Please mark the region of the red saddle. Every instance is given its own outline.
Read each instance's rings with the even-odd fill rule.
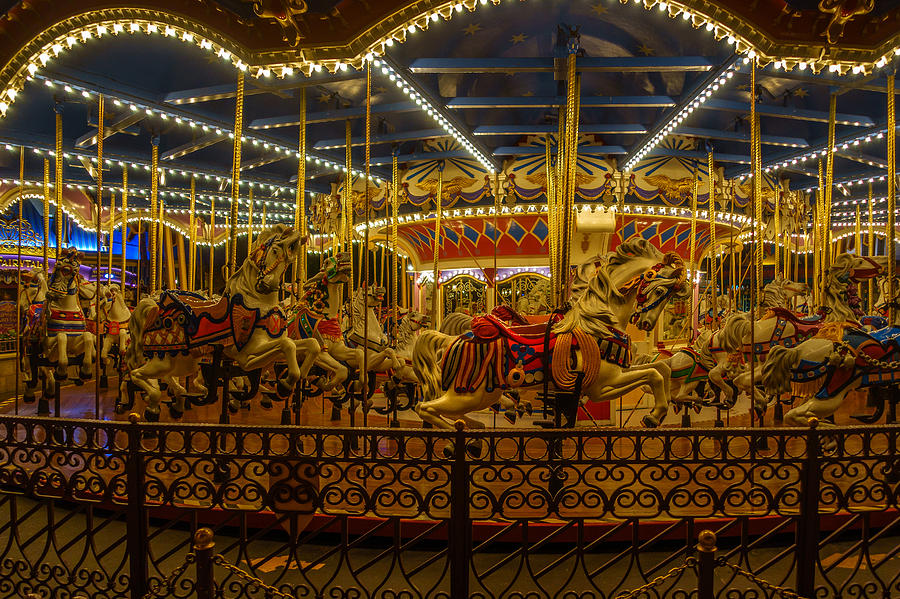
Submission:
[[[823,324],[825,316],[825,312],[818,312],[815,316],[807,317],[801,316],[790,310],[780,307],[768,308],[767,316],[772,315],[788,322],[793,325],[798,332],[805,332],[811,329],[817,330]]]
[[[472,318],[472,332],[475,339],[480,341],[487,342],[502,338],[508,339],[519,344],[531,346],[542,344],[549,323],[528,323],[515,326],[510,326],[492,313],[484,316]],[[553,321],[557,322],[562,316],[557,314]]]

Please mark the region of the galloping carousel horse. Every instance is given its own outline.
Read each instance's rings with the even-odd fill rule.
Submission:
[[[900,281],[895,281],[894,297],[889,300],[883,292],[879,311],[887,309],[888,303],[894,307],[893,321],[887,326],[870,332],[855,320],[833,321],[822,326],[814,337],[794,347],[776,347],[771,350],[762,368],[762,385],[767,392],[775,394],[788,393],[803,400],[802,404],[790,410],[784,417],[788,424],[805,426],[814,415],[822,425],[830,425],[827,419],[835,413],[849,392],[861,389],[877,394],[886,389],[896,389],[900,381],[900,309]]]
[[[356,290],[351,303],[351,312],[352,316],[348,321],[353,324],[345,333],[345,343],[347,347],[365,349],[367,356],[367,366],[370,372],[386,372],[390,369],[399,370],[401,365],[393,349],[388,346],[388,338],[384,331],[383,326],[376,312],[383,304],[386,291],[384,287],[378,286],[366,286]],[[361,367],[361,363],[353,366]],[[366,312],[368,317],[363,318]]]
[[[698,411],[702,399],[696,395],[697,389],[705,386],[707,381],[712,382],[714,387],[706,390],[715,394],[716,400],[711,404],[728,410],[735,404],[736,396],[733,379],[741,374],[742,367],[740,362],[735,360],[735,352],[741,350],[744,338],[748,335],[749,319],[744,313],[729,316],[720,330],[705,329],[699,338],[690,346],[680,349],[665,361],[671,370],[671,401],[680,404],[692,404]],[[782,278],[778,278],[765,286],[762,295],[762,308],[768,310],[790,305],[791,298],[806,292],[807,285]]]
[[[115,367],[118,363],[128,344],[128,324],[131,317],[131,310],[127,305],[119,285],[102,285],[100,295],[100,315],[102,340],[100,358],[103,369],[101,375],[101,387],[104,387],[108,374],[110,363]]]
[[[742,349],[745,365],[751,363],[751,354],[755,353],[757,366],[751,377],[750,369],[745,367],[744,371],[734,379],[734,384],[741,390],[749,393],[752,379],[759,380],[762,375],[762,364],[770,351],[777,346],[794,347],[813,337],[824,324],[836,322],[856,322],[863,315],[856,289],[858,283],[879,275],[884,268],[885,260],[884,256],[871,257],[859,256],[845,253],[837,256],[826,272],[822,296],[822,304],[816,317],[804,318],[783,307],[787,302],[768,307],[762,318],[752,323],[747,313],[729,321],[727,325],[736,329],[728,335],[739,335],[743,338]],[[760,397],[755,408],[763,410],[765,399]]]
[[[444,429],[452,428],[451,422],[461,418],[469,427],[483,428],[483,424],[469,417],[469,413],[487,408],[497,402],[504,389],[537,386],[551,382],[556,389],[574,391],[577,397],[585,394],[591,402],[608,401],[648,384],[653,391],[654,407],[643,419],[645,426],[658,427],[668,411],[668,378],[659,373],[666,368],[660,365],[630,366],[630,340],[622,330],[629,321],[645,331],[651,331],[670,298],[689,296],[683,261],[674,252],[664,255],[644,239],[621,243],[612,255],[594,271],[586,288],[568,311],[551,319],[548,323],[518,327],[506,327],[497,317],[487,316],[475,320],[472,332],[455,338],[435,331],[424,331],[415,344],[413,366],[423,385],[425,400],[415,408],[422,420]]]
[[[210,300],[192,292],[164,291],[155,298],[145,298],[140,301],[129,322],[131,341],[125,355],[131,380],[146,393],[145,418],[149,421],[158,421],[161,392],[158,381],[165,381],[174,400],[169,409],[176,418],[183,414],[185,389],[178,383],[177,378],[194,375],[198,371],[201,357],[218,352],[246,372],[266,367],[278,360],[287,364],[286,378],[278,380],[279,391],[286,396],[302,376],[306,376],[316,356],[312,353],[305,356],[303,364],[298,364],[296,344],[288,336],[286,319],[278,301],[278,292],[283,274],[297,253],[301,235],[280,223],[260,234],[243,264],[228,280],[222,298]],[[218,382],[214,379],[213,384],[213,393]]]
[[[56,380],[65,380],[68,376],[69,357],[74,357],[76,363],[80,361],[79,379],[75,383],[80,385],[83,379],[91,378],[94,355],[94,335],[88,331],[79,299],[81,276],[79,272],[82,254],[74,248],[66,248],[61,251],[51,276],[43,306],[32,305],[29,312],[29,321],[23,334],[26,347],[24,354],[25,389],[23,398],[27,402],[34,401],[39,366],[55,366],[55,373],[49,368],[43,368],[45,382],[44,386],[45,392],[39,412],[46,411],[45,400],[54,392]]]
[[[17,301],[19,313],[21,317],[21,330],[24,332],[29,322],[30,315],[38,315],[45,300],[48,288],[46,273],[41,269],[33,269],[22,273],[22,282]],[[25,373],[25,347],[24,334],[19,337],[20,349],[20,368]]]

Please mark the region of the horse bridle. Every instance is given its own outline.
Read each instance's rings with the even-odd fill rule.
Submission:
[[[651,311],[670,298],[675,291],[680,289],[686,279],[681,258],[669,252],[662,262],[656,264],[632,279],[618,289],[623,296],[636,288],[636,310],[632,315],[629,322],[633,324],[637,323],[641,316]],[[646,290],[650,283],[659,277],[659,273],[665,266],[673,266],[677,269],[682,269],[681,273],[663,295],[647,304]]]

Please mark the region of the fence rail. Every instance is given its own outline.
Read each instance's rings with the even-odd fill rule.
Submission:
[[[160,586],[194,546],[193,534],[206,527],[215,533],[217,555],[252,578],[291,596],[435,597],[615,597],[641,587],[698,557],[697,536],[705,528],[718,536],[720,566],[710,580],[716,597],[771,597],[776,587],[807,597],[891,597],[900,594],[898,426],[794,429],[615,429],[455,431],[248,426],[63,420],[4,416],[0,418],[0,597],[44,596],[139,597]],[[692,597],[705,585],[696,568],[683,568],[640,597]],[[271,597],[232,569],[214,582],[216,597]],[[188,597],[214,583],[187,575],[180,577],[167,596]]]

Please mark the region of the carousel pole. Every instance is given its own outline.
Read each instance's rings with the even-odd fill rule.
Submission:
[[[560,300],[557,305],[564,305],[569,296],[570,288],[571,237],[574,230],[574,198],[576,187],[577,151],[580,107],[580,74],[576,73],[576,55],[571,50],[567,58],[567,91],[566,144],[565,154],[566,162],[566,186],[562,204],[563,212],[561,246]]]
[[[561,106],[559,111],[558,134],[556,145],[556,160],[553,187],[554,195],[552,207],[554,221],[551,235],[554,239],[554,249],[552,257],[554,278],[553,285],[553,301],[558,306],[561,293],[560,279],[561,260],[560,253],[561,249],[562,207],[565,185],[564,155],[565,150],[564,146],[566,114],[565,106]]]
[[[160,196],[157,211],[157,218],[153,225],[156,229],[157,240],[157,244],[159,251],[159,255],[156,259],[158,264],[156,270],[158,278],[154,283],[157,290],[163,289],[163,276],[162,259],[165,255],[167,267],[169,264],[169,259],[171,256],[171,245],[167,243],[167,236],[163,224],[164,220],[165,202],[164,198]]]
[[[757,304],[762,276],[762,249],[760,229],[762,219],[761,174],[760,154],[757,150],[759,139],[759,119],[756,106],[756,64],[755,60],[750,64],[751,117],[751,159],[753,175],[753,190],[752,195],[753,209],[755,221],[752,226],[753,244],[753,250],[751,258],[753,275],[750,287],[750,333],[751,341],[750,364],[750,406],[751,428],[754,424],[755,418],[754,406],[756,393],[755,384],[755,377],[756,357],[754,328],[753,324],[756,320],[758,308]]]
[[[215,240],[215,195],[210,195],[210,220],[209,235],[208,233],[210,247],[209,252],[209,267],[208,280],[209,294],[211,298],[214,293],[214,286]]]
[[[399,278],[404,274],[398,272],[398,264],[399,260],[398,251],[399,198],[399,175],[397,150],[396,147],[392,153],[392,173],[391,196],[392,215],[391,226],[391,246],[392,250],[391,254],[392,290],[392,316],[395,329],[392,335],[396,336],[396,332],[399,314],[398,310],[400,299],[398,292],[399,290]]]
[[[365,117],[365,155],[364,230],[364,249],[362,257],[362,270],[365,288],[368,289],[369,265],[369,240],[370,198],[369,194],[370,182],[371,138],[371,80],[372,62],[368,61],[366,67],[366,94]],[[363,404],[363,427],[367,426],[368,409],[365,402],[368,392],[368,380],[369,376],[368,369],[368,342],[367,338],[368,326],[368,309],[364,302],[363,313],[363,337],[364,343],[362,376]]]
[[[150,294],[153,295],[157,289],[157,243],[158,239],[157,235],[156,218],[158,207],[158,153],[159,137],[154,135],[152,141],[151,174],[151,187],[150,210],[148,231],[150,239]]]
[[[696,247],[697,212],[699,188],[699,173],[695,173],[692,190],[691,205],[691,227],[689,251],[689,263],[690,273],[689,278],[691,294],[691,309],[689,313],[691,320],[689,341],[693,342],[696,332],[695,319],[699,318],[698,312],[699,306],[695,301],[697,281]]]
[[[50,193],[49,188],[49,159],[44,159],[44,183],[43,206],[43,266],[45,273],[49,274],[48,258],[49,258],[49,233],[50,229],[49,222]],[[60,186],[60,182],[55,182],[56,187]],[[20,177],[20,187],[22,184],[22,180]]]
[[[782,268],[781,261],[782,253],[781,248],[780,235],[781,221],[780,217],[781,203],[781,193],[778,189],[774,189],[774,201],[773,224],[774,230],[773,241],[774,273],[773,278],[778,279],[780,275],[784,275]]]
[[[244,95],[244,73],[239,71],[237,84],[234,129],[233,160],[232,165],[232,192],[229,231],[229,241],[230,245],[227,274],[229,278],[236,272],[237,247],[236,243],[239,197],[242,141],[242,130]]]
[[[95,314],[95,365],[95,418],[100,420],[100,391],[101,363],[100,356],[102,344],[102,335],[100,325],[100,311],[101,261],[102,257],[101,246],[101,221],[103,182],[103,162],[104,128],[104,96],[98,93],[97,167],[96,176],[96,195],[95,199],[96,215],[96,277],[94,301],[96,305]],[[57,396],[55,401],[59,402],[61,398]]]
[[[499,189],[499,173],[495,173],[493,182],[494,210],[493,235],[494,236],[493,253],[493,270],[492,281],[493,307],[497,307],[499,298],[497,285],[498,277],[497,252],[497,218],[500,210]]]
[[[253,195],[253,189],[251,186],[248,192],[248,214],[247,237],[247,256],[249,259],[253,238],[253,206],[254,202]]]
[[[888,323],[893,325],[896,314],[896,309],[894,305],[895,291],[896,249],[895,245],[896,235],[895,219],[896,169],[896,147],[895,76],[892,72],[887,78],[887,160],[888,164],[887,183],[887,224],[885,253],[888,257],[887,272],[887,289]]]
[[[295,265],[293,278],[295,283],[305,283],[307,276],[307,244],[306,240],[307,232],[305,202],[306,156],[306,123],[307,105],[305,88],[300,88],[300,118],[298,140],[297,190],[296,194],[294,226],[302,235],[302,244]],[[299,293],[299,289],[295,289],[295,293]]]
[[[111,285],[112,276],[113,250],[113,237],[115,229],[115,192],[110,192],[110,208],[108,228],[108,249],[107,272],[107,284]]]
[[[710,233],[710,267],[713,302],[713,317],[715,325],[718,328],[719,321],[717,279],[716,243],[716,219],[715,196],[715,178],[713,152],[711,147],[707,154],[708,182],[708,210]]]
[[[823,258],[824,246],[827,242],[824,238],[823,218],[824,206],[824,168],[821,159],[818,162],[818,188],[816,196],[816,209],[814,215],[814,230],[815,234],[814,249],[814,265],[813,286],[816,306],[818,306],[820,301],[820,284],[822,280],[821,275],[823,268]]]
[[[729,234],[729,262],[730,308],[732,313],[737,312],[737,289],[735,285],[736,280],[735,273],[735,257],[734,230],[735,226],[734,219],[734,195],[733,193],[730,201],[731,223]]]
[[[190,184],[189,215],[189,259],[188,274],[186,278],[188,290],[193,291],[196,285],[196,230],[196,182],[195,178],[192,174]]]
[[[555,298],[557,296],[556,283],[556,267],[555,262],[557,238],[554,234],[556,221],[555,220],[555,205],[554,172],[552,161],[550,134],[548,133],[545,138],[545,176],[546,180],[545,191],[545,195],[547,203],[547,222],[549,234],[548,235],[548,253],[551,284],[551,292]],[[495,221],[497,211],[495,206]]]
[[[868,232],[867,255],[874,256],[874,240],[873,203],[873,192],[871,181],[868,185]],[[873,314],[874,292],[873,278],[867,279],[867,314]]]
[[[128,189],[127,166],[123,166],[122,177],[122,185],[123,189],[122,194],[121,223],[121,272],[120,281],[122,297],[125,298],[126,287],[125,274],[127,256],[126,251],[127,223],[128,214],[127,209]],[[137,296],[135,304],[140,299]]]
[[[351,270],[347,286],[347,297],[352,299],[355,291],[354,266],[354,255],[351,232],[353,223],[352,177],[351,122],[348,118],[345,122],[345,169],[342,217],[344,228],[343,234],[344,238],[344,251],[350,252],[350,260]],[[352,328],[352,309],[349,314],[350,323]]]
[[[17,252],[17,262],[19,266],[17,270],[16,327],[16,343],[15,388],[14,415],[19,415],[19,399],[21,368],[21,347],[20,340],[22,336],[21,325],[21,306],[17,296],[21,295],[22,289],[21,272],[22,250],[23,201],[21,192],[24,185],[24,162],[25,150],[24,146],[20,146],[19,159],[19,186],[17,231],[18,235]],[[48,202],[49,194],[49,160],[44,158],[43,183],[43,191],[45,206]],[[45,236],[44,245],[44,256],[46,265],[47,244]],[[47,215],[45,210],[45,220]]]
[[[432,318],[432,324],[436,331],[440,329],[442,310],[438,311],[439,279],[439,252],[441,239],[442,201],[443,172],[444,166],[442,161],[438,167],[438,177],[437,186],[435,194],[435,212],[434,235],[433,258],[433,286],[431,306]]]
[[[831,246],[832,237],[831,226],[831,215],[834,172],[834,152],[835,136],[836,102],[837,96],[831,93],[829,105],[828,138],[828,147],[826,157],[827,162],[826,171],[826,178],[824,192],[823,228],[824,236],[824,249],[825,253],[822,268],[823,279],[825,270],[831,266],[833,252]]]
[[[62,105],[58,103],[55,108],[55,170],[54,179],[55,191],[56,249],[55,257],[58,261],[62,242],[62,201],[64,184],[63,179],[63,161],[64,159],[62,149]],[[49,275],[49,268],[45,250],[44,263],[45,272]],[[45,231],[45,240],[50,238],[48,236],[48,231]]]

